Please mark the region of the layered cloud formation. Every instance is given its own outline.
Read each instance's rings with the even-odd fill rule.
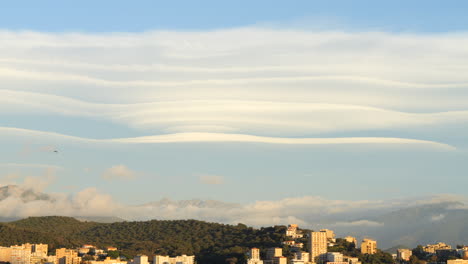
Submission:
[[[135,135],[153,136],[133,140],[147,142],[204,141],[208,138],[216,138],[220,141],[238,141],[275,143],[282,142],[310,144],[309,140],[300,141],[294,138],[318,138],[317,142],[325,144],[369,143],[374,144],[403,144],[433,141],[414,132],[409,140],[405,136],[408,132],[464,124],[468,121],[468,80],[466,69],[468,36],[464,34],[444,34],[424,35],[377,33],[312,32],[255,28],[243,28],[208,32],[165,32],[89,34],[66,33],[56,34],[0,31],[0,78],[2,85],[0,92],[0,109],[3,114],[24,115],[50,115],[64,117],[76,117],[113,123],[139,131]],[[357,133],[361,139],[334,139],[336,134],[347,137],[346,133]],[[362,131],[379,134],[377,139],[363,136]],[[168,135],[162,139],[153,137],[161,134]],[[383,132],[392,130],[393,137]],[[72,136],[81,136],[77,130]],[[291,138],[286,140],[273,138]]]

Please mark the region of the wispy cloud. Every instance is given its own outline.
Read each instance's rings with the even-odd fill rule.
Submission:
[[[337,226],[345,226],[343,227],[350,226],[358,226],[377,227],[384,226],[384,223],[368,220],[356,220],[358,221],[344,222],[338,222],[332,225]]]
[[[256,143],[275,144],[298,145],[376,145],[382,147],[388,146],[415,147],[428,147],[441,150],[452,151],[456,149],[454,146],[438,142],[423,140],[403,138],[373,137],[354,137],[332,138],[299,138],[269,137],[237,134],[215,133],[180,133],[138,137],[130,138],[95,139],[70,136],[57,133],[6,127],[0,127],[0,134],[6,135],[12,137],[24,137],[48,139],[58,139],[73,142],[83,142],[109,144],[111,143],[116,144],[138,144],[149,143],[153,144],[178,143],[211,142],[211,143],[222,142]]]
[[[43,164],[25,163],[0,163],[0,167],[9,167],[28,168],[36,168],[49,169],[49,168],[57,170],[58,169],[63,169],[63,167],[61,166],[50,164]]]
[[[127,166],[123,165],[115,165],[105,170],[102,175],[102,178],[108,180],[114,180],[118,179],[119,180],[130,180],[136,178],[137,173],[134,171],[129,169]]]
[[[224,183],[224,178],[223,176],[215,175],[200,175],[199,177],[199,181],[204,184],[213,185],[219,185]]]

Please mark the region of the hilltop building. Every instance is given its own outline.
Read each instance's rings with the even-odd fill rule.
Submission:
[[[357,239],[354,237],[350,236],[346,236],[345,238],[344,236],[345,241],[346,241],[350,243],[354,243],[355,247],[357,247]]]
[[[327,233],[325,232],[311,232],[309,236],[309,245],[310,261],[313,262],[317,263],[321,263],[323,262],[325,257],[326,257],[328,241],[327,240]]]
[[[287,229],[286,232],[286,236],[292,237],[294,239],[298,238],[302,238],[303,236],[298,230],[298,225],[296,224],[290,224]]]
[[[443,250],[452,249],[451,246],[446,244],[442,242],[439,242],[435,244],[429,244],[423,247],[423,250],[428,253],[436,253],[437,250]]]
[[[361,244],[361,253],[364,254],[375,254],[377,251],[377,241],[370,239],[364,239]]]

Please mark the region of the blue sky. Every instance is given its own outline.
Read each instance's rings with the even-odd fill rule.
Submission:
[[[236,27],[265,23],[293,23],[297,26],[314,27],[317,23],[324,27],[359,29],[430,32],[465,31],[468,24],[468,20],[464,12],[468,7],[466,1],[459,0],[443,1],[405,1],[401,0],[387,1],[358,0],[354,1],[337,0],[325,1],[268,1],[264,0],[252,1],[130,1],[93,1],[89,0],[79,1],[46,1],[9,1],[3,4],[0,13],[0,24],[5,28],[16,30],[34,30],[51,32],[74,31],[97,32],[129,32],[160,29],[179,30],[205,30]]]
[[[468,124],[468,33],[468,18],[464,12],[468,7],[466,1],[295,1],[169,1],[165,2],[147,1],[12,1],[3,5],[0,11],[0,99],[1,184],[17,184],[57,195],[78,207],[84,204],[142,204],[166,198],[175,200],[210,199],[256,207],[274,201],[281,203],[308,201],[303,210],[312,210],[310,200],[332,204],[345,202],[361,204],[372,200],[385,201],[410,197],[431,197],[435,195],[459,195],[457,199],[465,199]],[[31,205],[16,205],[24,215],[42,213],[28,211]],[[56,212],[62,203],[53,203],[47,212]],[[295,215],[287,215],[277,221],[298,220]],[[195,217],[182,210],[173,217]],[[83,210],[88,216],[97,212]]]

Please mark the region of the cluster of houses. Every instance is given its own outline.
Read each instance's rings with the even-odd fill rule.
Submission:
[[[189,256],[185,255],[173,257],[157,255],[153,257],[152,263],[148,262],[148,256],[140,255],[131,260],[118,259],[113,259],[107,256],[109,252],[118,250],[114,247],[109,247],[105,249],[99,249],[92,245],[84,245],[77,249],[60,248],[55,250],[55,255],[48,255],[48,244],[31,244],[27,243],[20,245],[16,245],[8,247],[0,247],[0,262],[14,264],[84,264],[82,263],[90,264],[195,264],[195,256]]]
[[[336,241],[335,233],[331,230],[327,229],[323,229],[316,232],[311,232],[304,235],[296,224],[290,224],[285,232],[288,239],[282,243],[288,246],[294,257],[288,259],[283,255],[282,248],[268,248],[263,258],[260,257],[260,250],[257,248],[252,248],[248,254],[247,264],[362,264],[357,257],[346,256],[337,252],[328,252],[329,248],[335,245]],[[450,245],[440,243],[426,245],[422,249],[428,256],[433,255],[442,259],[449,259],[446,264],[468,264],[468,247],[456,249],[452,249]],[[369,238],[364,238],[360,245],[360,253],[374,255],[378,252],[377,241]],[[397,249],[397,253],[392,255],[396,263],[403,264],[408,264],[412,255],[412,249]],[[357,238],[350,236],[342,238],[357,247]],[[305,235],[308,239],[307,247],[304,247],[303,238]],[[441,263],[429,263],[427,264],[442,264]]]

